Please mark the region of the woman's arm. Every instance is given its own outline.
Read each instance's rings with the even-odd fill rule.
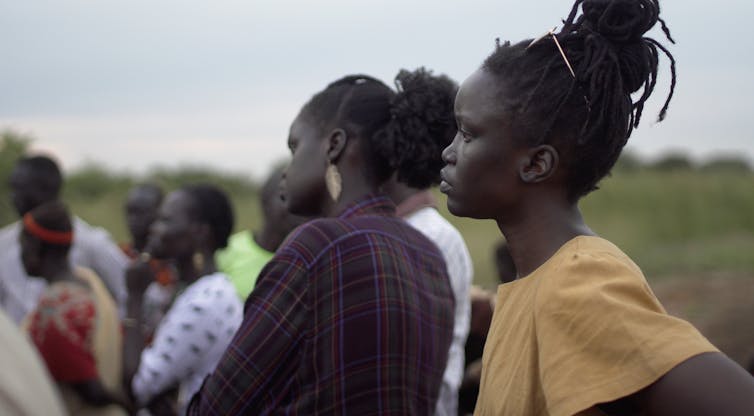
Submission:
[[[126,311],[126,317],[123,322],[124,332],[123,372],[124,384],[129,391],[132,378],[137,372],[140,362],[141,353],[144,348],[144,339],[142,331],[143,318],[141,313],[142,305],[142,298],[129,295]]]
[[[177,388],[166,391],[151,400],[145,407],[148,409],[152,416],[177,416],[179,412],[176,404]]]
[[[637,409],[648,415],[676,415],[695,416],[740,415],[745,416],[754,415],[754,378],[724,354],[714,352],[697,355],[686,360],[671,370],[651,385],[634,394],[610,403],[596,406],[607,414],[630,414],[620,410]]]
[[[648,415],[667,415],[672,414],[695,415],[754,415],[754,378],[738,365],[722,353],[706,353],[689,358],[671,370],[664,376],[643,391],[639,400]]]
[[[245,318],[214,370],[204,381],[201,389],[192,398],[187,414],[192,415],[217,414],[229,415],[242,414],[258,414],[271,399],[270,392],[279,392],[292,378],[299,361],[295,359],[303,340],[303,328],[313,319],[307,308],[305,300],[309,289],[308,270],[305,264],[282,256],[278,253],[260,273],[256,286],[245,303]]]
[[[116,395],[108,391],[103,385],[99,379],[93,379],[85,381],[71,384],[72,387],[87,403],[96,407],[103,407],[111,404],[115,404],[120,406],[130,413],[133,410],[131,404],[124,398]]]
[[[136,261],[130,265],[126,272],[126,281],[128,289],[128,298],[126,304],[126,316],[123,321],[124,333],[123,371],[124,385],[130,393],[131,381],[139,368],[141,353],[145,346],[144,335],[142,331],[143,323],[142,309],[143,297],[146,288],[153,279],[152,271],[148,263],[140,261]]]

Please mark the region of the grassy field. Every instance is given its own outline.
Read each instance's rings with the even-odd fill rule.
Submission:
[[[585,218],[594,231],[618,245],[641,267],[650,281],[672,276],[713,272],[731,272],[737,274],[754,274],[754,175],[735,173],[704,173],[691,171],[675,172],[640,171],[618,173],[602,182],[601,189],[586,197],[580,204]],[[492,246],[502,238],[495,222],[456,218],[444,211],[445,215],[460,229],[465,238],[474,259],[476,283],[486,287],[495,286],[492,254]]]
[[[697,171],[661,172],[650,170],[640,170],[633,172],[619,172],[604,181],[601,189],[588,196],[580,203],[586,220],[596,232],[612,241],[627,252],[645,272],[649,280],[722,272],[734,275],[754,275],[754,174],[735,172],[704,173]],[[122,209],[125,194],[132,181],[126,178],[108,177],[102,172],[89,172],[70,176],[64,196],[74,212],[91,223],[103,226],[120,242],[127,238]],[[456,218],[446,212],[444,195],[437,193],[442,213],[457,226],[465,238],[473,257],[476,283],[489,288],[496,286],[492,257],[492,246],[502,238],[495,222]],[[236,211],[237,229],[252,228],[258,222],[259,210],[255,188],[235,177],[222,177],[222,186],[229,190]],[[184,182],[213,180],[210,172],[190,171],[178,174],[157,176],[160,181],[170,189]],[[0,195],[6,201],[8,195]]]

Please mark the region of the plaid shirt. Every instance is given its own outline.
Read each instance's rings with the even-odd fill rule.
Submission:
[[[430,415],[434,412],[453,331],[454,299],[442,256],[434,244],[394,214],[395,206],[384,196],[368,196],[349,207],[339,217],[314,220],[295,230],[260,274],[257,285],[245,304],[245,319],[214,372],[206,379],[202,389],[193,399],[189,414],[214,415],[320,414],[357,415]]]

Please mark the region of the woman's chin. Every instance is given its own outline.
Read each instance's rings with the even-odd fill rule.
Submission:
[[[314,204],[297,204],[294,200],[288,199],[286,200],[285,209],[289,214],[303,217],[314,218],[321,217],[322,213],[318,211],[318,206]]]
[[[151,246],[146,250],[153,258],[161,260],[172,260],[176,258],[160,246]]]
[[[446,204],[449,212],[455,216],[460,217],[467,217],[469,216],[463,205],[457,201],[453,200],[452,196],[448,196]]]
[[[456,200],[449,196],[447,200],[447,208],[449,212],[453,215],[457,217],[461,217],[477,219],[482,219],[480,220],[495,218],[487,214],[490,212],[484,212],[479,210],[475,210],[467,204],[464,204],[460,201]]]

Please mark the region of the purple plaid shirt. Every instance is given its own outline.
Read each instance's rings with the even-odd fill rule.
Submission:
[[[215,415],[319,414],[358,415],[433,415],[453,332],[454,300],[442,256],[434,244],[394,214],[395,207],[386,197],[370,195],[352,205],[338,217],[314,220],[295,230],[260,274],[258,283],[246,302],[244,321],[218,365],[193,400],[188,414]]]

